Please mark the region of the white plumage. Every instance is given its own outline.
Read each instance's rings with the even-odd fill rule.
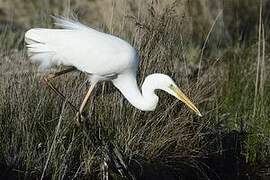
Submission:
[[[93,87],[98,81],[110,80],[122,93],[128,100],[132,104],[140,110],[151,111],[155,109],[158,102],[158,98],[155,93],[155,89],[160,89],[165,91],[181,100],[194,111],[201,116],[200,112],[193,104],[180,90],[169,76],[162,74],[153,74],[148,76],[142,86],[142,92],[139,90],[136,79],[136,73],[139,59],[136,50],[127,42],[115,36],[97,31],[82,24],[76,21],[62,18],[54,18],[56,22],[55,24],[61,27],[63,29],[43,29],[39,28],[31,29],[25,33],[25,38],[30,58],[34,63],[38,63],[40,68],[44,69],[59,65],[72,66],[79,70],[88,74],[89,80]],[[80,109],[81,112],[85,104],[84,102]],[[89,95],[93,88],[92,86],[89,91]],[[87,102],[89,96],[85,98]]]
[[[56,18],[56,24],[66,29],[32,29],[26,32],[25,37],[28,49],[28,51],[32,57],[30,58],[35,62],[40,63],[40,69],[48,68],[54,65],[61,65],[74,66],[81,71],[99,75],[105,75],[114,73],[118,71],[119,65],[124,70],[128,68],[134,68],[138,63],[135,49],[126,42],[114,36],[100,32],[85,26],[77,22],[69,21],[62,19]]]

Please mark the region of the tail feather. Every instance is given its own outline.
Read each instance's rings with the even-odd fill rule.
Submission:
[[[28,52],[28,54],[32,62],[35,63],[39,64],[39,68],[42,69],[46,69],[51,67],[54,65],[58,65],[59,63],[55,57],[56,54],[54,50],[50,48],[50,47],[46,41],[46,39],[47,33],[43,33],[47,30],[39,29],[32,29],[28,31],[27,31],[25,35],[25,41],[27,45],[26,45]]]
[[[27,45],[28,51],[30,54],[35,53],[41,53],[52,52],[52,51],[46,44],[38,43],[31,43],[33,44],[29,44]]]
[[[62,17],[61,16],[59,17],[52,16],[53,20],[54,18],[55,23],[54,23],[55,25],[64,29],[75,30],[80,30],[93,31],[97,31],[81,23],[77,20],[73,20],[68,18]]]
[[[68,40],[71,37],[70,32],[75,32],[80,31],[93,33],[97,32],[97,31],[86,26],[75,20],[68,19],[63,17],[56,17],[52,16],[55,21],[55,24],[63,28],[64,29],[47,29],[37,28],[31,29],[25,33],[25,41],[27,45],[28,53],[32,62],[39,64],[39,68],[44,69],[49,68],[55,65],[59,65],[61,64],[69,66],[73,64],[68,61],[65,57],[65,53],[62,52],[62,46],[64,46],[64,42]],[[60,45],[58,44],[60,41]]]
[[[39,54],[34,54],[30,56],[32,62],[38,64],[39,64],[39,69],[43,70],[48,68],[52,66],[51,59],[52,61],[53,54],[49,53],[37,53]]]

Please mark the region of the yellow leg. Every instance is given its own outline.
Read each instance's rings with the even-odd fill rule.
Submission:
[[[84,109],[84,108],[86,105],[88,101],[92,91],[93,91],[94,87],[96,83],[92,83],[90,86],[88,91],[84,98],[82,103],[79,109],[79,110],[76,115],[76,120],[79,125],[81,121],[81,120],[83,117],[82,118],[82,113]]]
[[[73,71],[77,69],[75,67],[71,67],[69,68],[59,72],[48,74],[48,75],[44,77],[44,80],[49,87],[64,100],[66,100],[66,99],[65,95],[58,90],[50,81],[57,77],[59,77],[59,76]],[[72,107],[72,109],[76,112],[78,112],[78,109],[69,101],[66,102]]]

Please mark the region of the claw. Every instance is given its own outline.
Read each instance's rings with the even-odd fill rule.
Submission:
[[[55,74],[48,74],[46,78],[46,80],[50,80],[56,77]]]
[[[77,112],[75,117],[75,121],[78,126],[82,125],[80,124],[85,121],[85,119],[84,115],[83,115],[79,112]]]

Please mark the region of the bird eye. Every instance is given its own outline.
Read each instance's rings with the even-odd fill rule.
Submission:
[[[175,89],[175,86],[172,84],[170,84],[169,88],[173,90]]]

